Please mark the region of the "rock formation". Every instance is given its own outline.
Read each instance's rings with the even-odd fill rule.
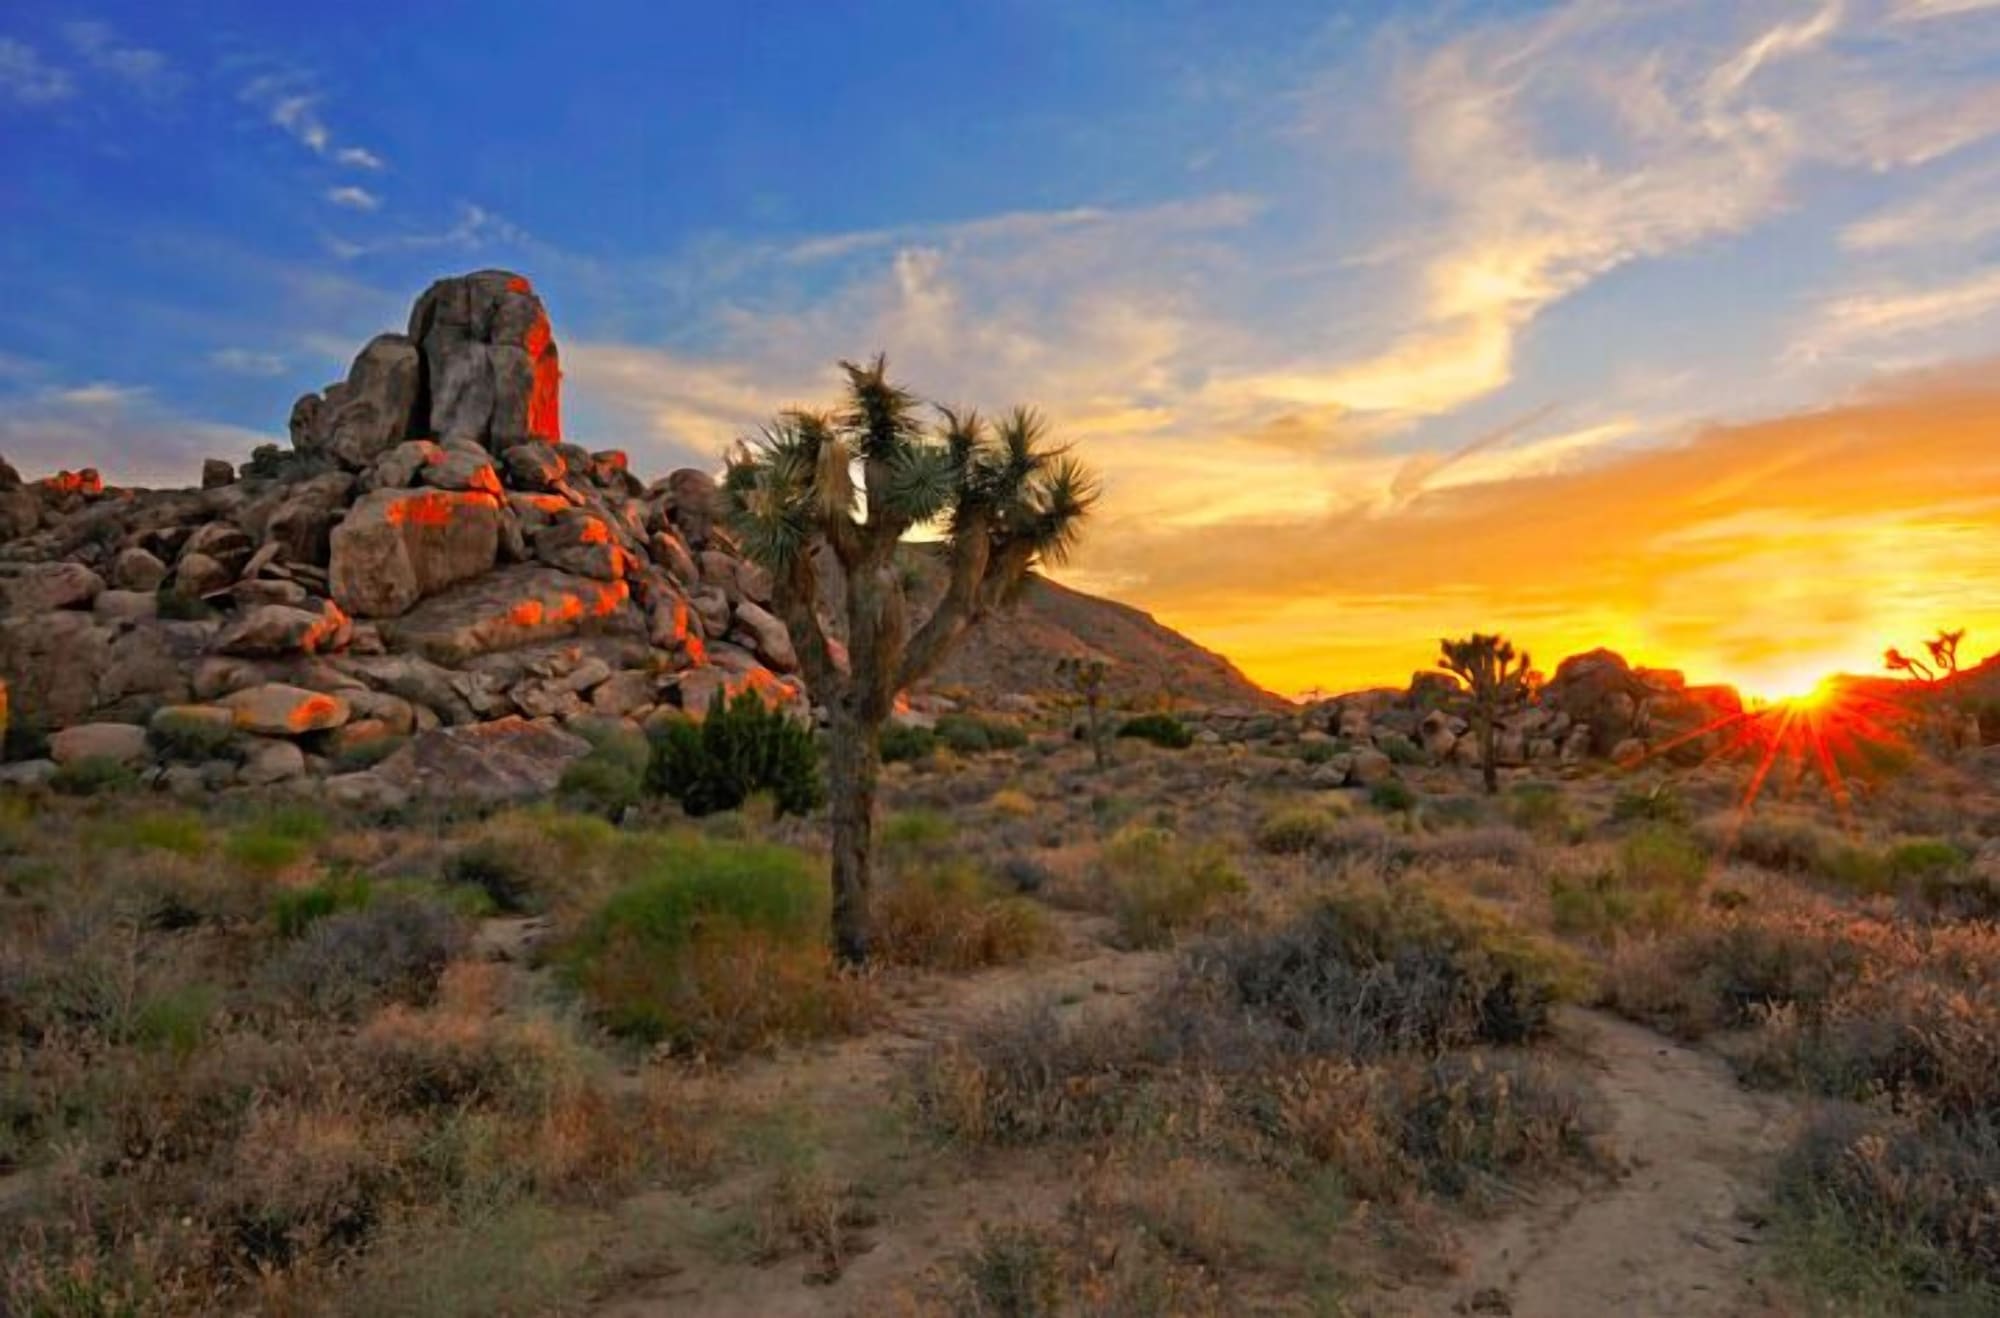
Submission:
[[[171,760],[184,751],[170,730],[209,721],[232,732],[225,762],[153,765],[156,777],[201,788],[308,773],[333,774],[339,799],[382,804],[441,780],[441,766],[492,762],[499,790],[547,780],[515,763],[528,751],[576,754],[586,742],[549,733],[556,723],[610,717],[636,725],[686,709],[699,715],[714,692],[750,689],[787,703],[802,697],[788,638],[769,613],[769,579],[741,558],[713,514],[713,479],[684,469],[648,486],[632,475],[621,451],[590,452],[561,440],[559,355],[546,310],[526,278],[487,270],[434,283],[414,304],[406,333],[378,335],[361,350],[346,378],[293,406],[290,451],[267,445],[241,467],[205,462],[198,490],[107,489],[93,470],[29,482],[0,462],[0,675],[13,721],[11,779],[44,777],[63,756]],[[368,772],[347,772],[364,741],[416,737]],[[445,729],[492,724],[478,741],[441,740]]]

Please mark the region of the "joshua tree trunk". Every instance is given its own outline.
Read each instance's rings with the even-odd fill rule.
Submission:
[[[1489,795],[1496,795],[1498,790],[1497,763],[1497,721],[1487,714],[1479,719],[1479,728],[1482,774],[1485,792]]]
[[[869,913],[873,815],[880,759],[880,727],[845,713],[835,713],[830,727],[828,764],[832,858],[832,931],[835,954],[848,965],[864,964],[869,954]]]

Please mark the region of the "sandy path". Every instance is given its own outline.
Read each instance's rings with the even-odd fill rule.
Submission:
[[[1565,1016],[1564,1029],[1593,1060],[1610,1119],[1609,1136],[1626,1173],[1610,1190],[1579,1190],[1552,1195],[1511,1216],[1466,1231],[1466,1263],[1449,1283],[1428,1293],[1389,1297],[1384,1311],[1419,1315],[1488,1313],[1530,1318],[1597,1318],[1601,1315],[1672,1315],[1676,1318],[1782,1314],[1788,1311],[1769,1291],[1764,1205],[1773,1160],[1785,1137],[1791,1110],[1784,1100],[1742,1090],[1722,1060],[1600,1011],[1573,1010]]]

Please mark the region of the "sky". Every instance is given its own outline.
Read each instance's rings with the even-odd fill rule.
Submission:
[[[1038,406],[1104,477],[1106,496],[1066,581],[1140,605],[1284,693],[1398,682],[1433,664],[1440,636],[1503,630],[1543,665],[1603,643],[1639,661],[1782,696],[1833,670],[1875,671],[1883,648],[1963,625],[1978,655],[2000,646],[2000,0],[1573,0],[1569,3],[1089,3],[1084,0],[515,4],[29,3],[0,9],[0,452],[29,474],[94,463],[114,482],[188,484],[206,455],[237,457],[282,435],[293,399],[328,383],[437,276],[496,266],[528,274],[549,306],[563,354],[568,437],[630,452],[639,472],[715,463],[728,444],[783,406],[832,401],[837,359],[883,351],[909,386],[941,403]]]

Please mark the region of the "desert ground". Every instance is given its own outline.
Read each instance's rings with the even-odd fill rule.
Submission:
[[[0,797],[0,1246],[6,1311],[56,1315],[212,1312],[398,1314],[1970,1314],[2000,1312],[2000,872],[2000,761],[1910,754],[1850,786],[1845,810],[1805,764],[1775,773],[1744,811],[1746,764],[1589,763],[1509,769],[1491,798],[1472,769],[1411,761],[1372,787],[1323,787],[1330,742],[1283,721],[1230,744],[1119,736],[1101,768],[1062,710],[1027,716],[948,716],[934,733],[891,739],[879,840],[874,965],[838,971],[826,947],[822,824],[774,814],[768,799],[698,818],[639,786],[634,748],[607,738],[548,802],[492,809],[341,810],[298,783],[179,802],[108,775]]]

